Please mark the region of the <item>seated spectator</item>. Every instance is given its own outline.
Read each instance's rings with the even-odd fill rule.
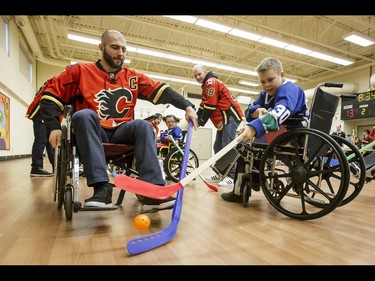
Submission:
[[[369,134],[372,138],[374,141],[375,139],[375,126],[373,126],[373,127]]]
[[[363,133],[362,140],[362,144],[365,145],[366,145],[372,142],[373,141],[371,136],[370,135],[370,131],[369,129],[365,129]]]
[[[337,136],[338,136],[342,138],[345,138],[346,136],[345,132],[341,130],[341,124],[337,124],[339,125],[336,125],[336,131],[335,131],[330,135]],[[343,146],[343,142],[341,140],[337,140],[337,142],[341,145],[339,146]]]
[[[182,141],[183,137],[183,133],[181,129],[178,125],[176,124],[180,122],[180,119],[173,115],[168,115],[164,117],[164,120],[167,126],[167,128],[160,136],[160,142],[165,145],[167,145],[171,142],[170,136],[172,136],[175,141],[180,142]]]
[[[155,139],[158,140],[159,138],[159,126],[162,120],[163,120],[163,116],[159,113],[155,113],[154,115],[156,118],[154,120],[150,121],[150,123],[152,127],[155,134]]]
[[[363,148],[362,147],[362,143],[361,140],[357,135],[354,139],[354,145],[359,149]]]

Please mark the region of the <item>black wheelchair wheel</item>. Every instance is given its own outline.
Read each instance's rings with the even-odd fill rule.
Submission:
[[[328,214],[340,205],[348,189],[349,181],[349,165],[345,155],[340,146],[332,137],[318,130],[307,128],[299,128],[287,132],[275,138],[266,148],[260,162],[260,181],[262,190],[266,197],[273,207],[283,214],[292,218],[303,220],[308,220],[320,218]],[[326,155],[329,150],[331,155]],[[336,163],[331,166],[331,162]],[[270,168],[268,163],[272,163]],[[327,180],[323,180],[326,176]]]
[[[342,201],[339,206],[342,206],[347,204],[356,198],[361,191],[363,187],[366,182],[366,166],[362,155],[355,145],[345,139],[338,136],[332,136],[336,141],[339,140],[348,147],[348,151],[346,153],[349,164],[350,174],[350,179],[347,193]]]
[[[68,152],[67,133],[67,128],[66,126],[62,126],[62,137],[60,149],[60,153],[59,174],[58,181],[57,204],[57,209],[61,209],[64,204],[65,189],[68,160],[68,155],[67,157]]]
[[[243,207],[248,207],[248,205],[249,199],[251,195],[252,177],[252,176],[248,174],[243,174],[245,175],[242,175],[241,187],[242,193],[242,203]]]
[[[176,146],[169,151],[164,160],[163,165],[164,171],[166,175],[166,178],[174,182],[179,182],[180,180],[180,174],[182,163],[183,155]],[[198,158],[196,154],[193,150],[190,149],[189,152],[188,162],[186,172],[187,176],[189,174],[193,171],[199,166],[199,162]]]
[[[73,194],[72,187],[68,186],[70,187],[66,187],[64,194],[64,207],[66,220],[71,220],[73,215]]]
[[[59,186],[60,168],[61,158],[60,156],[61,152],[60,151],[60,147],[58,147],[55,149],[54,160],[54,174],[53,178],[54,186],[54,194],[53,201],[56,202],[57,200],[57,195],[59,190]]]

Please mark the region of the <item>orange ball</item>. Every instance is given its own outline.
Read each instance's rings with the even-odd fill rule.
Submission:
[[[133,221],[134,227],[139,230],[144,230],[149,228],[151,222],[149,217],[147,215],[143,214],[140,214],[136,216]]]

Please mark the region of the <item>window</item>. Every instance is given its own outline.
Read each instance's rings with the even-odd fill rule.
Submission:
[[[19,69],[20,71],[31,84],[32,82],[32,61],[26,50],[23,46],[24,45],[20,44],[19,61]]]
[[[8,19],[4,16],[0,16],[0,45],[4,52],[9,56],[9,28]]]

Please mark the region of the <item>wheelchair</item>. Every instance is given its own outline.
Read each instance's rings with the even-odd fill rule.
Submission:
[[[63,115],[65,122],[62,126],[62,136],[61,145],[55,149],[54,170],[54,202],[57,202],[57,208],[60,209],[64,208],[66,220],[71,220],[74,212],[83,211],[110,210],[116,210],[118,205],[122,202],[124,196],[124,192],[120,194],[116,204],[105,208],[97,208],[93,207],[85,208],[79,200],[79,175],[80,169],[79,154],[72,134],[71,123],[73,108],[70,104],[64,107]],[[121,144],[103,143],[103,146],[108,167],[113,167],[113,172],[120,173],[125,173],[128,175],[138,175],[133,162],[134,154],[134,147],[131,145]]]
[[[79,200],[79,168],[80,164],[79,159],[79,154],[72,133],[71,124],[71,120],[73,109],[71,105],[65,105],[63,113],[65,123],[62,127],[62,138],[61,145],[55,150],[54,169],[54,202],[57,202],[57,208],[60,209],[64,208],[66,220],[71,220],[74,212],[83,211],[108,210],[115,210],[122,204],[125,194],[124,190],[120,191],[117,201],[114,206],[103,208],[96,208],[94,207],[84,208]],[[136,162],[134,156],[134,146],[125,144],[103,143],[103,146],[107,164],[107,170],[114,176],[118,174],[123,174],[134,177],[138,177],[138,173],[136,169]],[[173,181],[179,182],[179,175],[181,168],[183,155],[179,152],[177,147],[170,145],[167,152],[168,152],[164,158],[164,169],[167,176]],[[194,151],[189,150],[189,159],[190,163],[187,170],[187,173],[199,166],[198,158]],[[143,197],[136,194],[137,199],[142,203]],[[151,121],[154,116],[150,116],[146,121]],[[182,149],[185,144],[181,142]]]
[[[163,170],[165,174],[167,180],[171,180],[173,182],[180,182],[180,174],[182,163],[183,155],[180,150],[181,148],[184,152],[185,144],[185,138],[188,131],[183,131],[183,135],[182,142],[178,143],[179,148],[171,142],[162,146],[158,147],[158,159],[162,162]],[[190,174],[194,170],[199,166],[199,160],[197,154],[190,148],[189,153],[188,162],[186,171],[186,175]]]
[[[315,90],[310,110],[310,118],[306,127],[292,128],[285,128],[285,132],[267,134],[267,142],[257,140],[243,144],[239,143],[234,150],[229,152],[232,156],[223,158],[239,160],[230,162],[224,160],[215,165],[215,171],[223,176],[237,163],[235,183],[235,190],[239,188],[242,192],[242,206],[247,207],[252,191],[262,191],[268,201],[276,210],[289,217],[302,220],[310,220],[322,217],[332,212],[336,207],[345,205],[354,199],[360,192],[365,182],[365,165],[363,157],[356,147],[346,140],[342,139],[344,143],[350,150],[351,158],[347,157],[342,148],[335,137],[329,135],[330,127],[338,105],[339,98],[354,98],[356,95],[344,95],[336,96],[322,90],[320,86],[331,87],[342,87],[341,83],[321,83]],[[360,168],[356,170],[352,169],[354,165]]]
[[[73,211],[76,212],[82,208],[82,204],[78,199],[79,177],[79,158],[77,153],[77,149],[73,141],[71,131],[71,118],[72,106],[66,106],[63,112],[63,116],[66,121],[66,125],[62,125],[62,136],[61,145],[55,149],[54,170],[54,202],[57,202],[57,208],[60,209],[64,206],[65,216],[67,220],[71,220],[73,216]]]

